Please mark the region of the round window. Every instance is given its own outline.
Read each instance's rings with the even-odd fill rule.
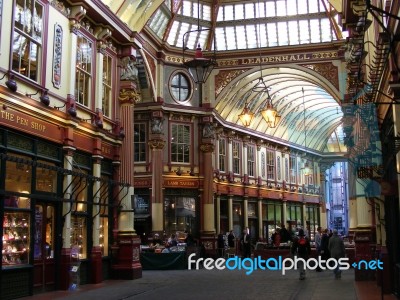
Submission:
[[[170,90],[171,94],[175,101],[182,102],[186,101],[190,98],[191,92],[191,88],[190,81],[187,76],[186,74],[179,72],[174,75],[173,76],[170,85]]]

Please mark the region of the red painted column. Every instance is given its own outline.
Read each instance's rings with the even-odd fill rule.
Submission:
[[[163,175],[163,150],[165,143],[163,136],[163,117],[162,112],[154,111],[152,114],[151,135],[148,143],[151,150],[151,168],[152,178],[151,201],[152,229],[153,232],[162,233],[164,229],[163,200]]]
[[[133,207],[131,207],[131,198],[134,194],[133,188],[134,182],[134,163],[133,159],[134,155],[134,119],[134,104],[141,98],[134,81],[121,81],[120,88],[121,88],[119,97],[120,103],[120,122],[126,133],[125,138],[121,147],[120,181],[124,183],[128,183],[130,187],[116,187],[119,189],[126,189],[120,195],[119,201],[120,205],[118,219],[118,229],[116,245],[112,247],[113,254],[112,275],[113,279],[136,279],[142,277],[142,270],[139,253],[141,243],[140,238],[136,233],[133,227],[134,221],[134,216]]]

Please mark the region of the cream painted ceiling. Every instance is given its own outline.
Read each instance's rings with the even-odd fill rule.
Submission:
[[[307,44],[318,44],[334,42],[343,38],[337,24],[338,10],[341,10],[341,1],[313,0],[263,0],[251,1],[207,0],[203,1],[191,0],[154,1],[148,0],[101,0],[133,30],[139,32],[145,28],[162,42],[182,49],[183,34],[189,31],[199,29],[210,29],[196,32],[188,36],[187,45],[194,49],[199,42],[204,49],[216,48],[216,52]],[[248,129],[266,137],[278,140],[287,145],[300,149],[307,149],[320,152],[347,152],[343,142],[342,119],[343,115],[339,101],[340,97],[328,83],[300,68],[266,68],[262,70],[262,76],[270,91],[274,106],[283,117],[276,128],[268,128],[259,113],[265,103],[267,94],[251,92],[251,88],[256,84],[261,73],[260,69],[256,68],[243,74],[230,83],[216,99],[215,108],[216,115],[228,125],[243,126],[238,119],[246,101],[256,116]]]

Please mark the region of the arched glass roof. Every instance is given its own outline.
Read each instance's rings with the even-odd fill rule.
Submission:
[[[267,92],[256,93],[251,90],[257,83],[260,76],[260,71],[255,71],[238,78],[230,83],[218,98],[215,108],[220,118],[229,123],[243,126],[238,117],[247,102],[251,111],[255,113],[255,117],[248,129],[263,133],[268,136],[300,149],[305,148],[326,152],[340,152],[346,150],[343,144],[343,134],[339,127],[341,126],[343,114],[339,103],[322,87],[322,83],[314,82],[306,72],[301,70],[288,68],[270,68],[262,71],[262,78],[270,89],[269,93],[273,105],[281,116],[281,120],[276,128],[270,128],[260,114],[268,97]]]
[[[182,47],[184,34],[188,32],[193,31],[185,36],[185,45],[190,49],[195,49],[198,44],[204,49],[215,49],[219,51],[250,49],[261,47],[271,47],[330,42],[341,38],[341,33],[337,24],[337,12],[324,0],[274,0],[244,1],[220,1],[218,5],[213,1],[202,1],[184,0],[182,1],[165,1],[148,22],[148,27],[162,40],[173,46]],[[171,7],[171,3],[177,4]]]
[[[218,0],[101,0],[133,30],[139,32],[144,28],[158,39],[160,43],[179,48],[184,44],[188,49],[195,49],[199,43],[203,50],[214,50],[218,52],[245,51],[249,49],[296,46],[301,45],[320,45],[344,39],[338,23],[340,0]],[[225,87],[216,100],[215,109],[217,116],[228,125],[243,126],[238,119],[246,101],[256,116],[249,129],[298,148],[305,148],[325,152],[345,152],[346,148],[343,144],[343,130],[341,125],[342,113],[341,107],[335,99],[340,99],[329,87],[300,69],[280,68],[264,69],[262,75],[264,80],[269,87],[274,106],[283,117],[277,128],[269,128],[259,113],[266,101],[266,95],[262,93],[256,94],[250,91],[260,76],[260,71],[255,68],[244,73]]]

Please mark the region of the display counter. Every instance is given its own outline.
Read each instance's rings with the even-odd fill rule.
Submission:
[[[180,270],[187,269],[187,264],[186,253],[184,252],[159,253],[150,252],[142,252],[140,255],[140,260],[143,270]]]

